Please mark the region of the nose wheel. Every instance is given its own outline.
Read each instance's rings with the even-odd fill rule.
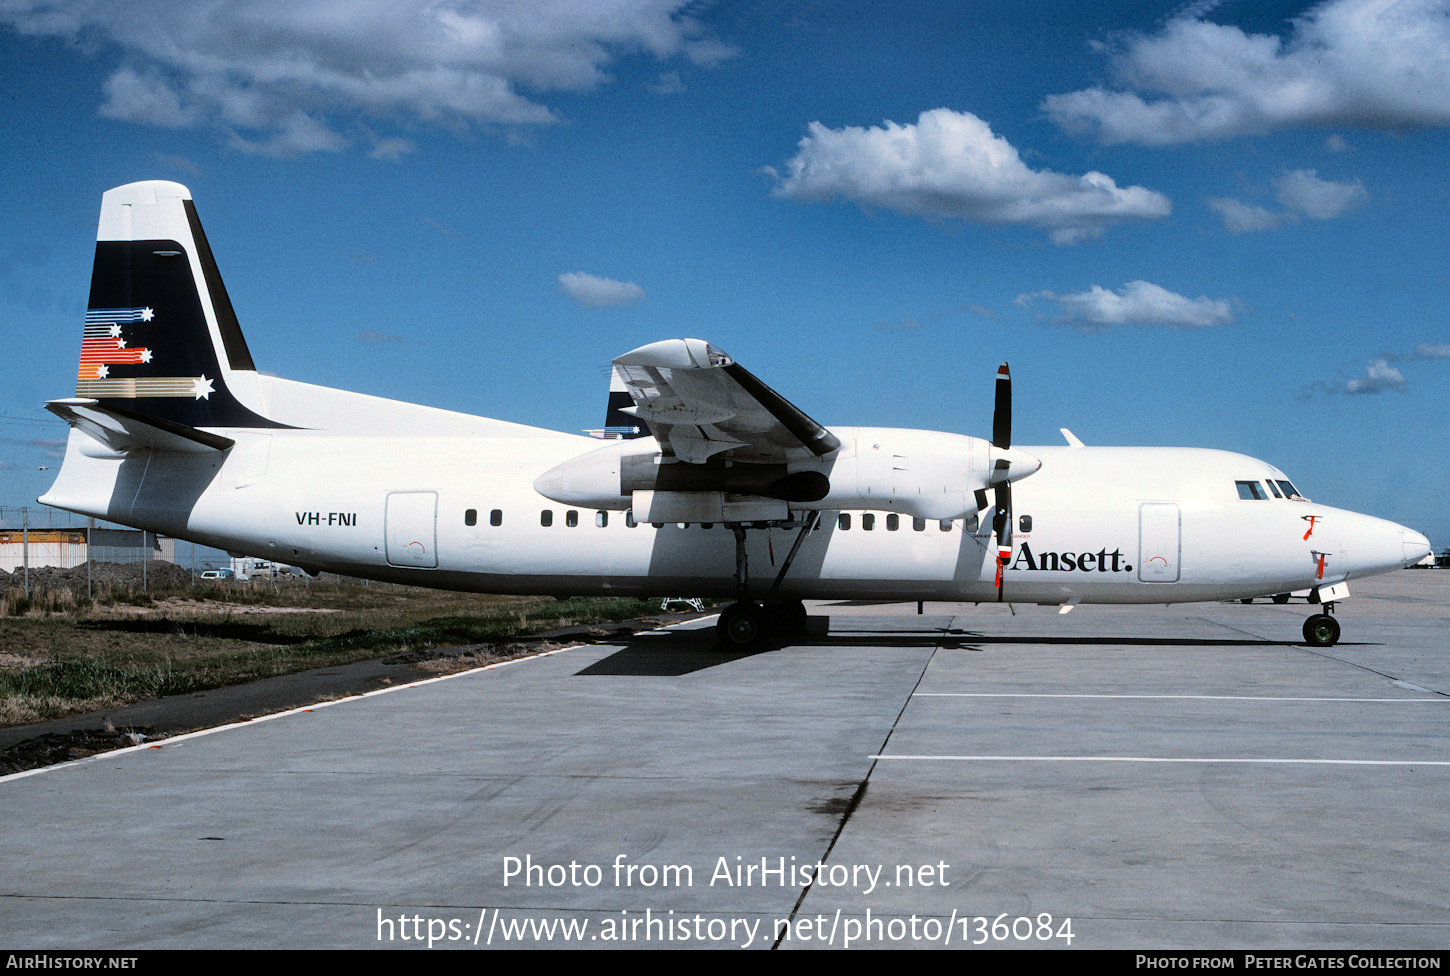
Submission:
[[[1306,643],[1311,646],[1320,647],[1332,646],[1340,639],[1341,629],[1336,619],[1327,613],[1319,613],[1311,616],[1306,620],[1303,629],[1303,633]]]

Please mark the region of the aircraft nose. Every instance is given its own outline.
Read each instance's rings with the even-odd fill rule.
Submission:
[[[1429,542],[1423,535],[1402,525],[1372,516],[1346,512],[1332,513],[1333,527],[1327,518],[1325,538],[1321,544],[1330,556],[1329,566],[1339,565],[1348,577],[1361,576],[1395,571],[1416,562],[1430,552]]]
[[[1406,568],[1418,562],[1432,552],[1431,546],[1426,536],[1407,528],[1402,528],[1402,538],[1404,561]]]

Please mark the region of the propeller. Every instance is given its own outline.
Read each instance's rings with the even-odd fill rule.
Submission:
[[[988,508],[987,487],[992,489],[992,525],[997,547],[995,583],[998,603],[1004,600],[1003,571],[1011,560],[1012,546],[1012,482],[1032,474],[1041,468],[1041,460],[1021,449],[1013,450],[1011,446],[1012,403],[1009,365],[1004,362],[997,370],[992,437],[988,454],[989,470],[984,487],[974,491],[979,516]]]
[[[995,483],[993,525],[998,549],[995,579],[999,603],[1004,600],[1003,571],[1011,557],[1011,481],[1007,479],[1011,464],[1011,458],[997,452],[989,481]],[[992,445],[999,452],[1009,452],[1011,447],[1011,382],[1008,364],[1004,362],[998,369],[996,380],[993,424]]]

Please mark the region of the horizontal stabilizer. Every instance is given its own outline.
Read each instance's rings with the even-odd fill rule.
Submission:
[[[140,450],[162,453],[204,453],[227,450],[236,443],[229,438],[156,417],[147,417],[113,405],[101,406],[96,399],[73,398],[50,401],[45,405],[47,409],[115,453],[124,454]]]

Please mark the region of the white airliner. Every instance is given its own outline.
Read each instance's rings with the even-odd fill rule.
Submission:
[[[1086,447],[1065,430],[1066,447],[1010,447],[1010,378],[999,370],[993,440],[921,430],[821,426],[708,342],[681,338],[647,345],[615,359],[616,384],[633,405],[613,411],[605,429],[640,435],[605,441],[289,381],[257,372],[186,187],[156,180],[122,186],[105,193],[75,397],[47,405],[71,425],[65,461],[43,504],[308,569],[416,585],[493,593],[735,596],[718,625],[722,647],[746,649],[802,629],[805,598],[1038,603],[1070,609],[1080,603],[1159,604],[1253,598],[1305,590],[1327,610],[1348,595],[1348,580],[1405,567],[1431,551],[1426,537],[1398,524],[1310,502],[1275,467],[1253,458],[1214,450]],[[1333,616],[1310,615],[1303,632],[1310,644],[1333,644],[1341,631]]]

